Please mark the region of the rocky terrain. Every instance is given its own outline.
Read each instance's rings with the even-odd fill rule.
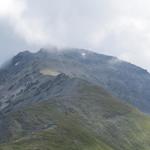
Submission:
[[[90,150],[149,150],[150,146],[150,117],[139,110],[149,113],[150,102],[149,99],[149,86],[150,76],[148,72],[134,65],[121,61],[114,57],[97,54],[86,50],[74,50],[76,49],[62,51],[54,50],[48,51],[43,49],[36,53],[31,53],[28,51],[22,52],[17,55],[6,65],[0,70],[0,150],[81,150],[85,149]]]
[[[34,75],[33,70],[39,70],[43,72],[41,73],[48,74],[56,74],[63,73],[69,76],[86,80],[92,83],[103,87],[110,92],[115,96],[135,106],[145,113],[150,113],[150,91],[149,93],[150,85],[150,74],[145,70],[141,68],[131,64],[127,62],[122,61],[114,57],[98,54],[94,53],[90,51],[77,49],[70,49],[62,50],[52,49],[50,50],[42,49],[36,53],[31,53],[28,51],[23,52],[17,55],[12,61],[9,67],[5,67],[5,71],[1,71],[1,80],[6,80],[3,78],[10,78],[10,74],[17,72],[29,65],[28,72]],[[23,76],[20,73],[19,76]],[[26,70],[23,71],[26,72]]]

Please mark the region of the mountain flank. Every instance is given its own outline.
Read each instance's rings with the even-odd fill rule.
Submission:
[[[60,51],[56,53],[43,50],[36,53],[31,53],[27,51],[20,53],[13,58],[9,64],[0,70],[0,150],[85,150],[83,149],[91,150],[149,150],[150,146],[150,117],[139,110],[137,106],[138,100],[133,104],[128,103],[127,99],[120,99],[121,96],[117,96],[103,84],[105,80],[101,81],[102,76],[106,75],[108,68],[112,68],[111,66],[107,66],[109,61],[116,58],[108,56],[96,54],[88,51],[82,50]],[[138,74],[137,77],[141,80],[145,80],[143,75],[149,76],[149,73],[135,66],[129,64],[128,68],[135,70],[130,74]],[[111,77],[114,79],[116,74],[115,70]],[[119,67],[121,71],[125,68]],[[96,69],[99,69],[97,75]],[[115,65],[116,69],[119,64]],[[124,86],[120,88],[128,88]],[[126,83],[124,79],[122,82]],[[126,62],[120,62],[127,64]],[[110,78],[104,78],[108,80]],[[146,85],[140,86],[145,87]],[[125,91],[124,96],[127,91]]]

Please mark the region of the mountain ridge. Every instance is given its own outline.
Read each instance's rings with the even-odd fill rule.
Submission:
[[[136,109],[129,105],[115,98],[108,92],[101,88],[84,80],[76,78],[71,78],[62,73],[54,77],[49,75],[48,76],[42,75],[40,77],[40,83],[37,87],[35,92],[33,91],[35,84],[28,86],[27,84],[27,90],[20,92],[22,99],[16,97],[15,100],[20,100],[17,102],[13,102],[13,107],[4,108],[3,114],[0,120],[0,130],[1,134],[0,139],[0,149],[4,150],[17,149],[22,150],[26,149],[31,150],[34,148],[47,149],[65,149],[82,149],[90,147],[90,149],[101,150],[129,150],[134,148],[138,150],[142,149],[144,150],[148,150],[149,144],[149,133],[150,131],[149,126],[150,122],[149,118],[141,113]],[[14,87],[12,87],[9,92],[13,91]],[[67,143],[63,142],[64,137]],[[78,141],[77,143],[73,141]]]
[[[75,49],[59,50],[55,49],[49,51],[45,49],[41,49],[39,52],[35,53],[25,52],[25,55],[23,55],[23,52],[17,55],[16,58],[20,58],[20,54],[24,57],[26,66],[29,63],[33,63],[34,67],[38,70],[44,69],[48,71],[48,69],[58,72],[66,74],[69,76],[81,78],[99,86],[101,86],[112,93],[112,94],[120,99],[122,99],[136,107],[146,113],[150,113],[150,95],[149,91],[150,87],[150,75],[147,70],[143,69],[132,64],[118,59],[116,57],[98,54],[97,53],[85,50]],[[24,66],[24,64],[20,64],[20,68]],[[27,56],[27,53],[30,54],[30,56]],[[19,68],[19,64],[18,66],[15,68]],[[31,57],[29,58],[26,57]],[[13,68],[14,70],[14,65]]]
[[[90,63],[81,50],[77,53],[68,51],[64,53],[57,52],[57,54],[41,52],[37,53],[23,52],[15,56],[6,67],[0,70],[0,79],[5,78],[5,80],[1,80],[0,85],[0,150],[31,150],[35,149],[44,150],[85,150],[83,149],[92,150],[149,150],[150,144],[150,117],[141,112],[135,107],[120,99],[112,95],[109,90],[90,80],[94,76],[85,76],[84,66],[88,75],[91,64],[98,67],[99,63],[107,66],[105,60],[109,61],[111,57],[104,56],[100,59],[97,55],[90,52],[87,54],[92,57]],[[89,66],[86,68],[84,63]]]

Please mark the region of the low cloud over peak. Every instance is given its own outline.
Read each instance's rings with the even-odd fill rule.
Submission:
[[[149,65],[150,63],[150,43],[150,21],[149,16],[150,12],[149,8],[150,2],[149,0],[121,0],[104,0],[106,1],[98,0],[54,0],[42,0],[44,1],[36,0],[6,0],[0,2],[0,27],[1,33],[0,38],[2,42],[0,45],[0,52],[1,56],[7,56],[8,52],[9,55],[21,50],[28,48],[29,49],[38,49],[41,47],[47,47],[51,45],[55,45],[59,47],[76,47],[81,48],[92,49],[100,53],[118,56],[120,58],[131,62],[141,66],[145,68],[150,69]],[[4,38],[7,34],[8,38]]]

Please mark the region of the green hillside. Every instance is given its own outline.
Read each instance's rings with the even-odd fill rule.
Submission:
[[[4,140],[0,145],[0,150],[149,150],[150,146],[150,118],[137,110],[126,104],[119,101],[114,98],[101,88],[93,85],[84,81],[77,79],[68,79],[64,81],[69,85],[71,84],[76,94],[72,93],[61,96],[50,98],[46,101],[41,101],[34,103],[19,108],[14,111],[9,113],[4,117],[3,122],[6,125],[3,131],[5,133]]]

